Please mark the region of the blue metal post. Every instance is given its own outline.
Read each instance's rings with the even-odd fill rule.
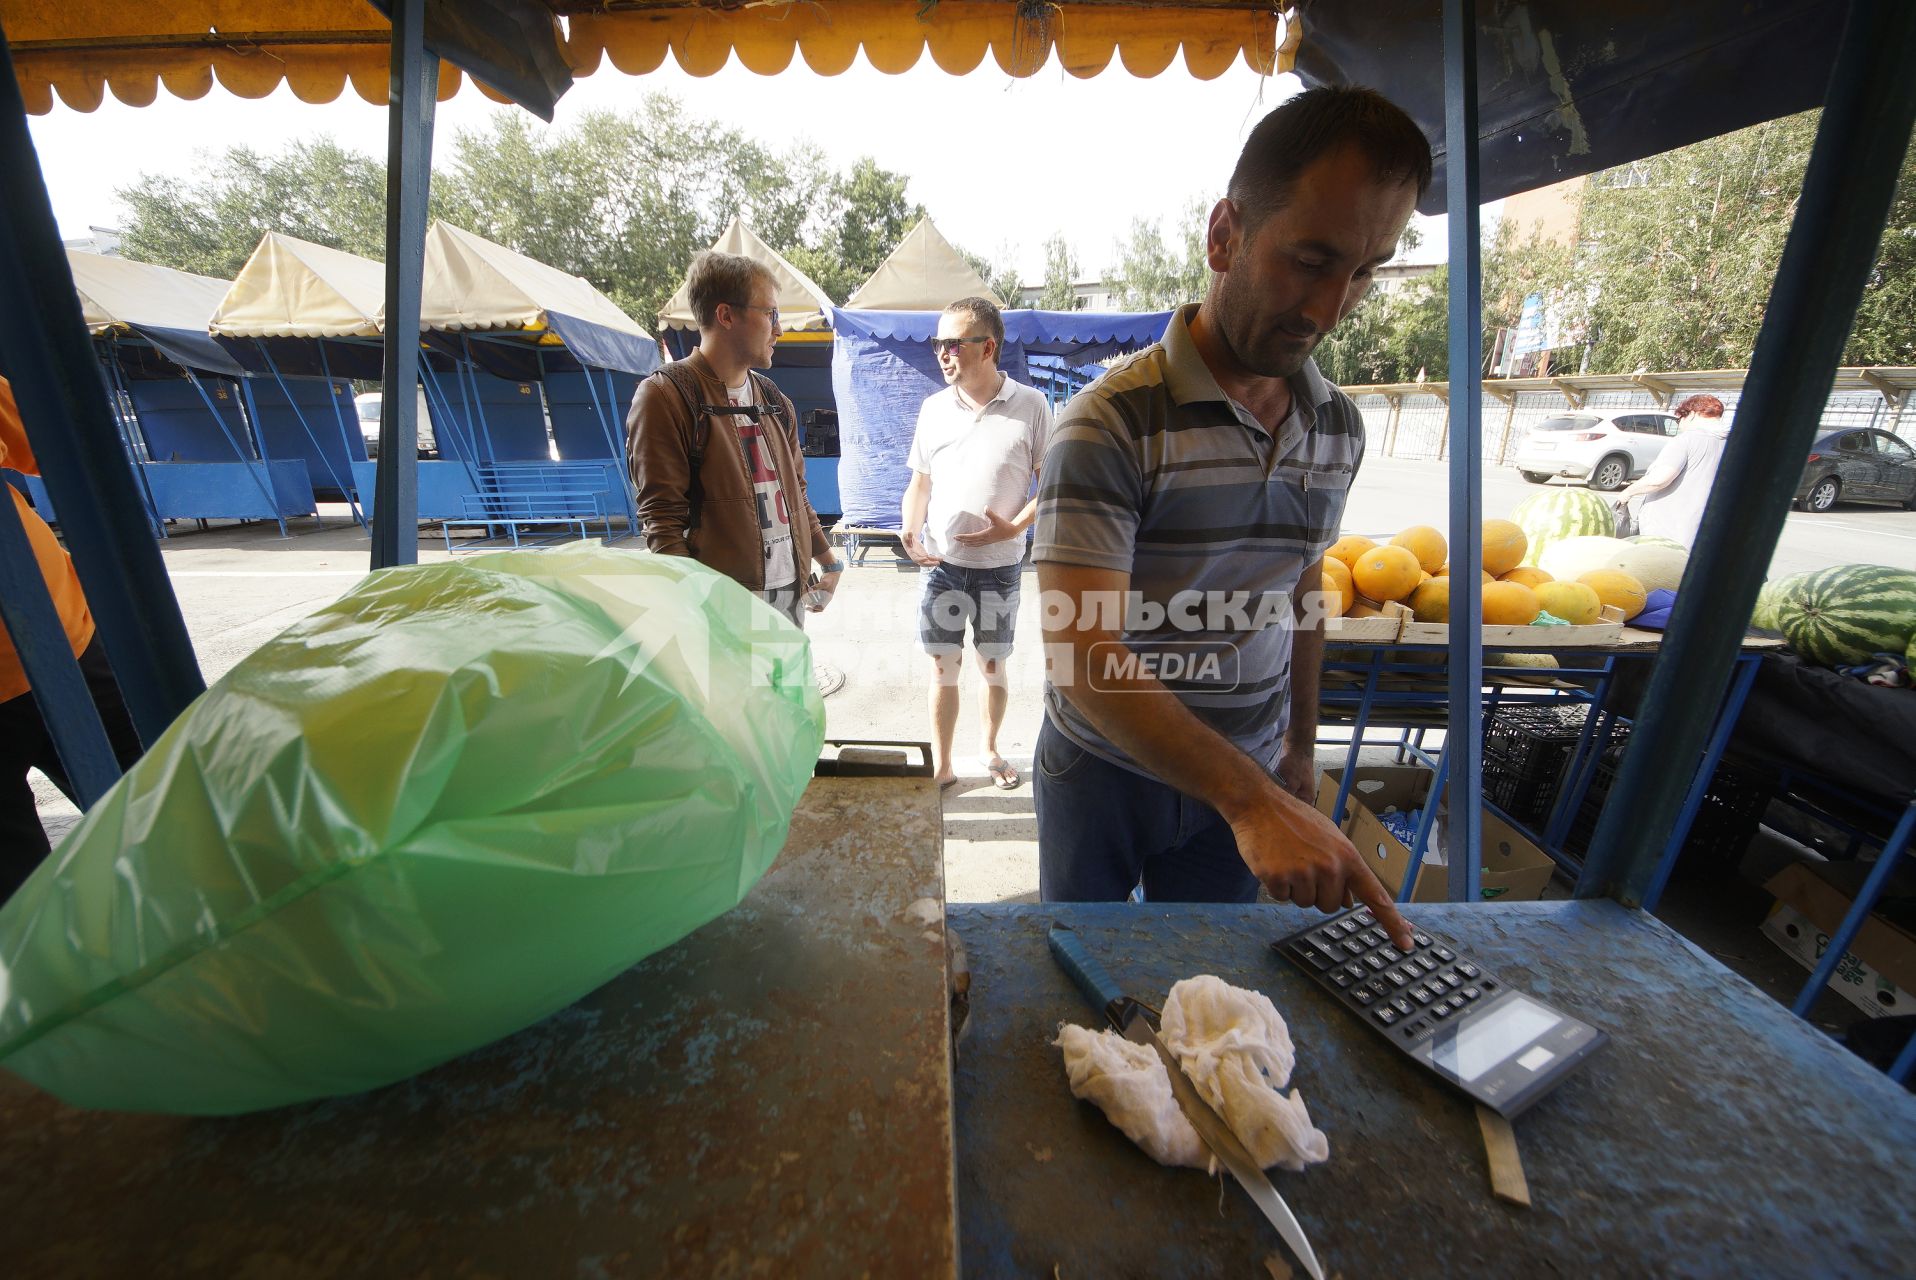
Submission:
[[[1689,581],[1712,584],[1709,591],[1679,592],[1664,646],[1652,673],[1632,745],[1598,826],[1576,892],[1579,897],[1610,895],[1629,905],[1644,902],[1655,875],[1661,844],[1681,805],[1689,772],[1668,766],[1700,757],[1797,482],[1799,472],[1778,460],[1803,458],[1813,437],[1879,243],[1916,117],[1916,76],[1909,75],[1906,52],[1916,41],[1916,4],[1857,3],[1850,5],[1806,177],[1759,335],[1737,419],[1712,488],[1688,571]]]
[[[1444,758],[1449,765],[1447,851],[1451,900],[1474,903],[1481,900],[1481,693],[1482,683],[1481,580],[1475,571],[1482,561],[1481,436],[1481,256],[1479,235],[1478,96],[1475,0],[1445,0],[1442,17],[1445,72],[1446,187],[1449,245],[1449,406],[1453,428],[1450,446],[1450,533],[1449,710]]]
[[[321,359],[322,373],[328,384],[330,397],[334,405],[334,412],[350,474],[353,455],[352,445],[353,433],[358,431],[356,412],[350,432],[345,413],[339,404],[337,394],[332,391],[333,380],[325,342],[321,340],[318,344]],[[356,523],[363,529],[368,527],[368,523],[354,496],[355,488],[347,485],[344,489]]]
[[[230,446],[234,448],[238,459],[247,469],[264,496],[283,537],[290,536],[283,518],[279,513],[279,502],[271,481],[270,471],[263,466],[268,459],[262,443],[259,450],[261,467],[256,469],[247,454],[226,424],[197,376],[190,368],[185,373],[189,383],[197,392]],[[241,391],[250,405],[252,395],[250,386],[242,380]]]
[[[420,308],[433,127],[440,59],[424,50],[424,0],[394,0],[390,7],[392,33],[389,90],[389,136],[386,244],[385,354],[379,457],[376,472],[371,569],[418,563],[417,386],[420,355]]]
[[[364,524],[357,504],[353,500],[350,482],[341,478],[330,462],[324,459],[324,451],[313,429],[295,400],[291,390],[273,358],[260,340],[256,338],[255,343],[303,430],[320,456],[328,472],[346,497],[355,522]],[[254,408],[256,429],[258,430],[258,417],[249,388],[249,407]],[[336,396],[334,416],[338,417]],[[331,381],[328,373],[327,377],[330,394]],[[342,439],[344,443],[344,433],[342,425]]]
[[[168,536],[147,476],[142,465],[141,450],[135,447],[129,425],[122,417],[120,407],[123,402],[131,413],[131,399],[117,356],[118,338],[110,339],[108,350],[100,356],[99,363],[119,437],[130,469],[136,478],[154,537],[162,539]]]
[[[1718,715],[1703,757],[1697,767],[1677,820],[1667,838],[1662,856],[1644,895],[1643,909],[1654,912],[1671,875],[1730,740],[1759,668],[1761,660],[1755,655],[1745,655],[1739,660],[1728,699]]]
[[[1855,939],[1916,832],[1916,802],[1912,802],[1906,809],[1842,922],[1830,939],[1817,967],[1791,1007],[1797,1017],[1806,1017]]]
[[[0,187],[0,366],[6,369],[99,632],[139,737],[150,744],[205,687],[157,545],[147,528],[138,485],[123,459],[113,418],[92,365],[94,356],[29,132],[4,33],[0,30],[0,167],[9,177]]]
[[[89,807],[119,778],[120,768],[39,567],[14,501],[12,485],[0,481],[0,618],[20,657],[34,699],[82,809]]]

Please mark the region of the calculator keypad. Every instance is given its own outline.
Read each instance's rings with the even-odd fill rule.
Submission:
[[[1411,951],[1400,951],[1379,927],[1369,909],[1360,909],[1283,945],[1283,949],[1320,975],[1390,1037],[1408,1045],[1430,1035],[1442,1023],[1464,1011],[1467,1006],[1500,988],[1477,966],[1420,930],[1413,930]]]

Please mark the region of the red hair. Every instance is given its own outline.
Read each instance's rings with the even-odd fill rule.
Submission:
[[[1674,411],[1677,417],[1682,418],[1694,415],[1711,418],[1719,418],[1725,413],[1725,406],[1719,398],[1706,394],[1696,394],[1686,398],[1677,405]]]

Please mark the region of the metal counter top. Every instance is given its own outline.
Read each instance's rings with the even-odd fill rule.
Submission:
[[[951,1275],[956,1265],[940,806],[929,779],[818,778],[805,793],[780,860],[739,907],[540,1024],[414,1079],[373,1093],[225,1120],[76,1111],[0,1072],[0,1267],[15,1276],[749,1276]]]
[[[956,1075],[961,1251],[968,1276],[1269,1277],[1265,1258],[1291,1259],[1241,1191],[1195,1171],[1160,1167],[1069,1090],[1054,1038],[1061,1019],[1095,1027],[1097,1018],[1047,953],[1045,932],[1054,918],[1069,923],[1127,991],[1156,1005],[1176,980],[1205,972],[1268,993],[1289,1023],[1299,1052],[1294,1082],[1330,1143],[1330,1161],[1300,1174],[1271,1172],[1331,1276],[1905,1276],[1916,1243],[1916,1100],[1650,917],[1601,901],[1407,907],[1411,919],[1454,939],[1504,978],[1610,1033],[1613,1041],[1514,1125],[1534,1205],[1528,1211],[1493,1200],[1474,1106],[1398,1054],[1268,949],[1268,942],[1322,917],[1293,908],[1121,905],[953,907],[949,921],[971,956],[970,1022],[961,1038]]]

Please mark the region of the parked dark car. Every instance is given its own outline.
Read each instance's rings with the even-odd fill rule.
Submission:
[[[1916,450],[1897,436],[1872,428],[1853,428],[1827,433],[1815,440],[1794,498],[1796,509],[1813,512],[1829,512],[1838,501],[1881,502],[1916,510]]]

